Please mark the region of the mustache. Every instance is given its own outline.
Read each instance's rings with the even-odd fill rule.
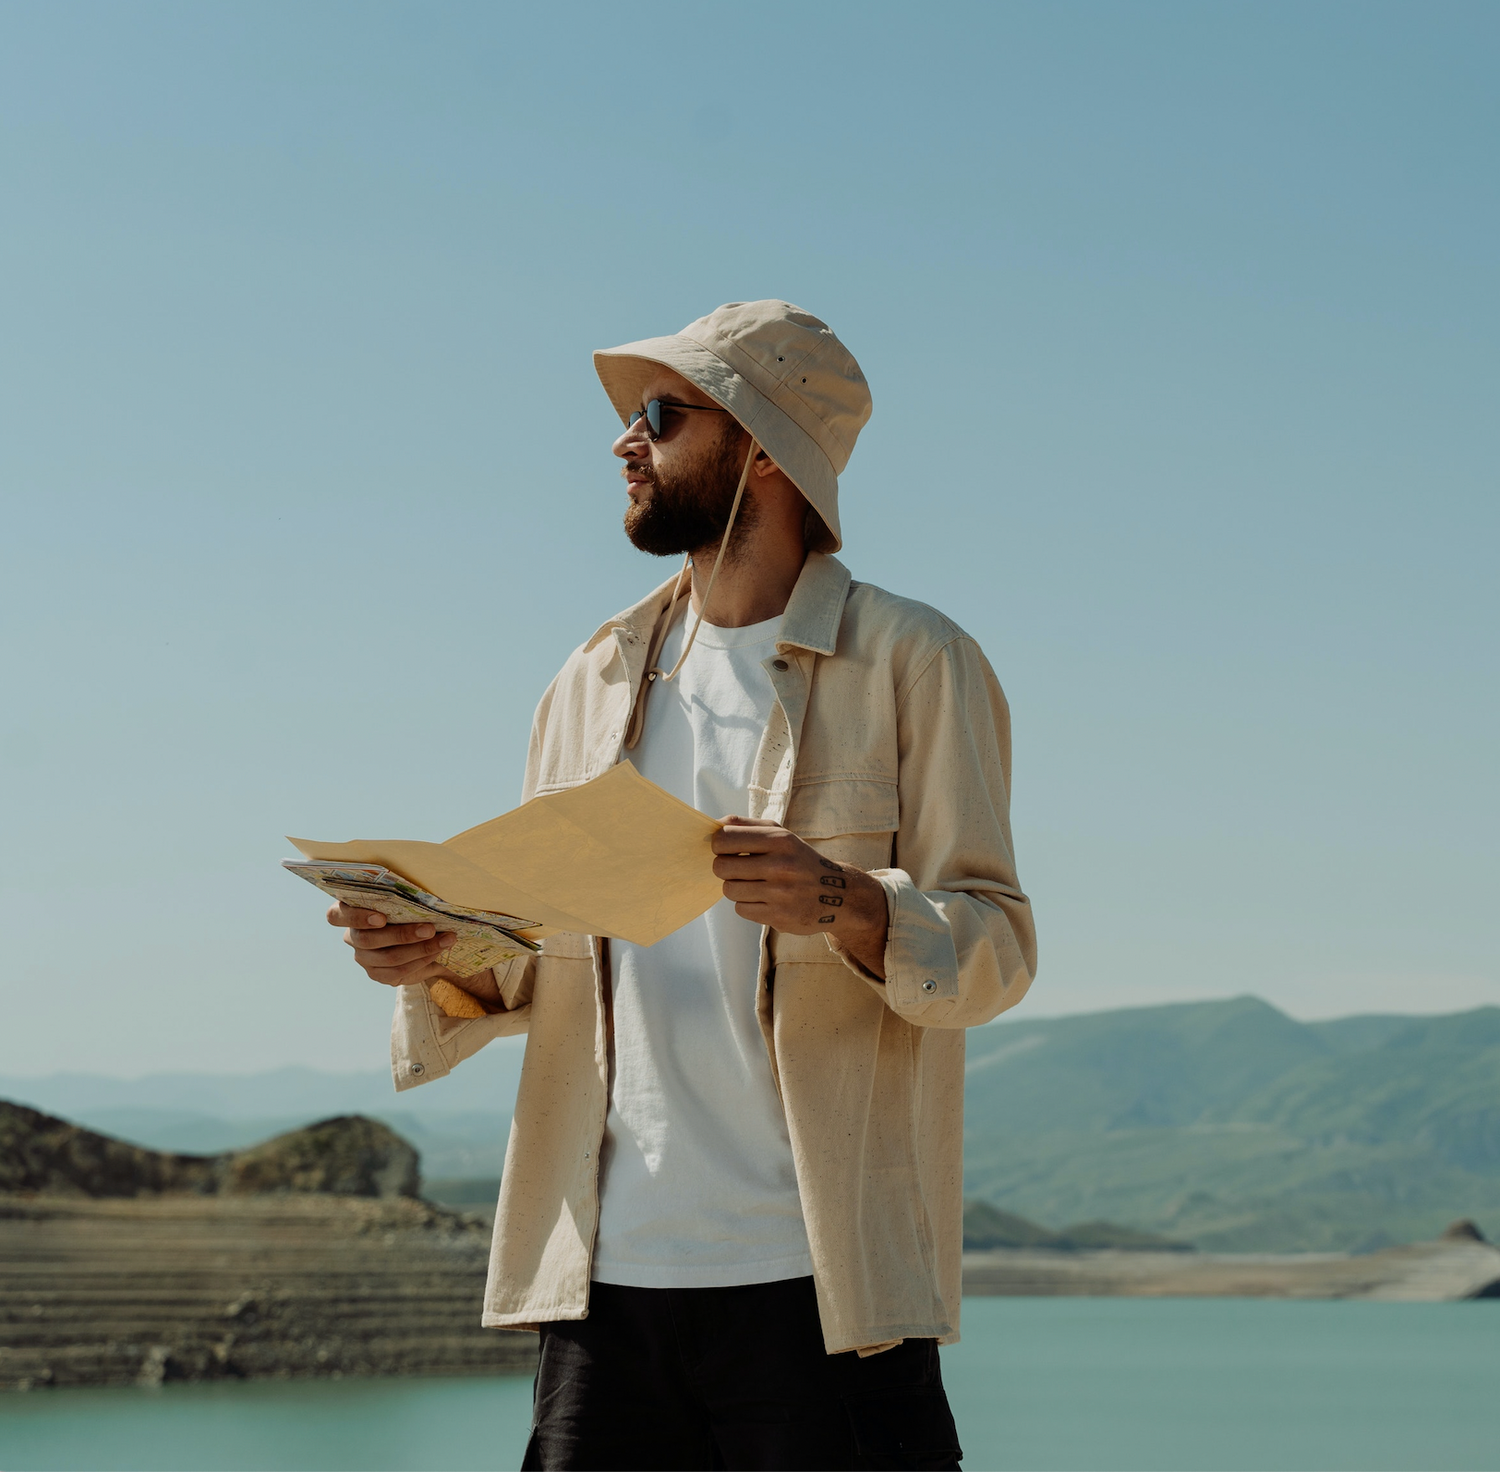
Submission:
[[[641,461],[637,462],[627,461],[622,468],[621,473],[622,477],[633,475],[653,484],[656,478],[652,464],[648,461]]]

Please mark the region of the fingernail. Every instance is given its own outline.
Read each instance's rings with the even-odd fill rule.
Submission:
[[[428,924],[420,924],[417,929],[417,937],[420,939],[428,939],[432,937],[436,934],[434,927]]]
[[[376,927],[383,926],[386,922],[386,918],[383,913],[377,912],[371,912],[367,917],[366,922],[367,926]]]

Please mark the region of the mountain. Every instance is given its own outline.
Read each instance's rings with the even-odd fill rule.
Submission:
[[[344,1075],[296,1066],[255,1074],[168,1073],[129,1079],[66,1073],[32,1078],[0,1076],[0,1095],[82,1119],[85,1115],[129,1109],[190,1114],[227,1120],[259,1118],[275,1113],[308,1115],[393,1108],[423,1116],[491,1110],[499,1103],[508,1113],[519,1077],[524,1037],[497,1039],[454,1073],[397,1095],[387,1066]]]
[[[0,1100],[0,1196],[40,1193],[97,1198],[132,1198],[170,1193],[229,1196],[292,1193],[391,1198],[418,1196],[418,1156],[409,1144],[379,1122],[357,1116],[335,1117],[263,1142],[249,1150],[206,1156],[158,1152],[132,1145],[27,1107]]]
[[[1255,998],[1144,1008],[1056,1019],[1002,1020],[968,1034],[966,1192],[1045,1224],[1100,1218],[1218,1250],[1362,1250],[1434,1236],[1454,1217],[1500,1218],[1500,1007],[1429,1018],[1374,1016],[1301,1024]]]

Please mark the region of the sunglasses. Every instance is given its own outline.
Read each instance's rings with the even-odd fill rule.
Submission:
[[[648,438],[653,442],[659,439],[663,431],[663,413],[667,410],[714,412],[724,413],[728,411],[718,406],[704,406],[684,404],[654,398],[646,404],[644,410],[633,411],[628,417],[628,426],[634,428],[643,418],[646,422]]]

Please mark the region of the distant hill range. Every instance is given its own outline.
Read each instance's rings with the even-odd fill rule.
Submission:
[[[1066,1246],[1193,1246],[1216,1251],[1362,1251],[1434,1237],[1456,1217],[1500,1226],[1500,1007],[1438,1017],[1363,1016],[1301,1024],[1255,998],[1131,1009],[1055,1019],[1008,1018],[969,1033],[965,1192],[997,1209],[995,1219],[968,1208],[970,1245]],[[70,1074],[40,1079],[0,1078],[0,1095],[157,1149],[204,1154],[235,1150],[334,1113],[375,1115],[418,1147],[436,1199],[492,1203],[522,1054],[522,1039],[505,1039],[445,1078],[396,1096],[384,1069],[346,1076],[296,1068],[253,1076],[163,1075],[128,1081]],[[1000,1241],[1024,1228],[1049,1240]]]
[[[427,1177],[498,1177],[521,1065],[524,1037],[497,1040],[453,1074],[397,1095],[388,1068],[341,1074],[294,1066],[257,1074],[173,1073],[126,1080],[86,1074],[56,1074],[38,1078],[0,1077],[0,1097],[22,1103],[99,1132],[172,1153],[217,1154],[241,1149],[329,1116],[357,1114],[381,1120],[419,1149]]]
[[[1500,1220],[1500,1007],[1436,1017],[1363,1016],[1300,1024],[1259,999],[1244,999],[1133,1009],[1055,1019],[1005,1021],[969,1033],[966,1146],[967,1192],[1029,1218],[1056,1223],[1105,1219],[1216,1251],[1368,1250],[1435,1237],[1453,1218],[1470,1217],[1491,1228]]]

